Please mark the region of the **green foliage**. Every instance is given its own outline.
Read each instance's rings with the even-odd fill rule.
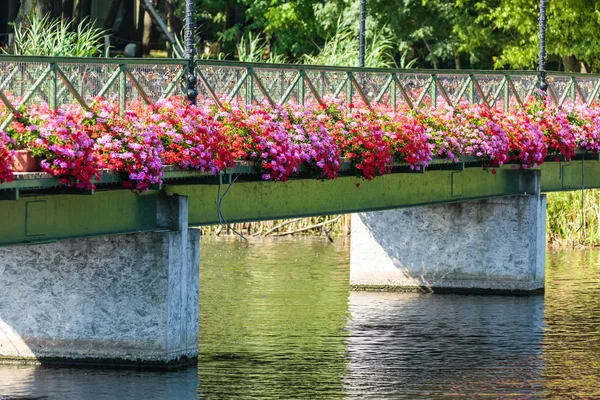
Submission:
[[[14,30],[14,55],[60,56],[87,57],[98,56],[102,54],[101,50],[105,31],[98,29],[87,19],[82,20],[73,30],[72,22],[61,19],[51,19],[48,14],[40,18],[33,14],[28,17],[26,23],[15,25]]]
[[[596,246],[600,245],[600,190],[586,190],[583,196],[583,204],[581,191],[552,193],[548,195],[547,210],[547,235],[549,242],[560,245],[572,247],[577,246]]]
[[[495,68],[511,67],[515,69],[536,67],[539,43],[538,29],[539,9],[539,2],[528,0],[456,0],[457,7],[475,12],[471,23],[456,24],[455,30],[463,42],[460,50],[489,55],[491,49],[496,48],[496,53],[492,56]],[[594,1],[576,0],[548,0],[547,13],[548,26],[547,33],[547,46],[548,60],[552,63],[558,64],[567,70],[580,71],[582,62],[586,71],[598,70],[600,58],[600,37],[596,34],[600,29],[600,4]]]
[[[359,45],[357,37],[351,28],[349,21],[342,22],[338,20],[337,28],[335,34],[325,42],[325,45],[320,49],[316,55],[304,55],[303,60],[306,64],[324,65],[349,66],[357,66],[359,57]],[[381,68],[389,67],[394,65],[394,61],[390,51],[393,49],[393,39],[391,35],[385,27],[379,30],[370,31],[366,39],[365,60],[365,66]]]
[[[250,33],[245,37],[243,37],[237,46],[238,60],[246,62],[259,62],[280,63],[284,63],[287,61],[284,56],[275,54],[271,51],[267,51],[268,49],[267,43],[258,36]]]

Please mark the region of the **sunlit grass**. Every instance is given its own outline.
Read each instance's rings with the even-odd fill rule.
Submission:
[[[33,13],[24,23],[15,25],[14,30],[14,44],[12,53],[16,55],[55,56],[86,57],[102,56],[103,39],[106,31],[96,28],[91,21],[85,18],[75,27],[72,20],[52,19],[48,14],[41,18]]]
[[[600,190],[585,190],[582,203],[582,191],[549,193],[548,195],[547,214],[547,239],[549,243],[557,245],[569,247],[584,246],[596,246],[600,245]]]

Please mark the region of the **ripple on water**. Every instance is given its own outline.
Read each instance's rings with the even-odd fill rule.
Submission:
[[[565,251],[548,254],[546,295],[530,297],[439,295],[349,292],[349,240],[337,240],[332,244],[320,238],[275,240],[263,239],[246,242],[228,239],[202,239],[200,356],[198,369],[167,373],[28,367],[0,366],[0,398],[38,397],[52,399],[352,399],[477,398],[600,398],[600,250]]]

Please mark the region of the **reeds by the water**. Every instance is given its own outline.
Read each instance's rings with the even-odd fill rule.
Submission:
[[[229,225],[231,226],[219,225],[207,226],[202,228],[202,235],[221,235],[234,234],[232,228],[239,233],[245,236],[278,236],[301,235],[322,235],[333,236],[346,235],[350,234],[350,214],[344,215],[337,215],[279,220],[238,223]]]
[[[600,246],[600,190],[585,190],[583,197],[583,208],[581,191],[550,193],[548,197],[546,222],[548,243],[554,246],[569,247]],[[275,236],[308,235],[330,236],[349,235],[351,230],[350,214],[315,217],[231,224],[231,227],[215,225],[201,228],[204,235],[221,235],[234,234],[231,228],[246,236]]]
[[[547,240],[549,244],[565,247],[592,246],[596,246],[600,245],[600,190],[584,190],[582,203],[582,191],[549,193],[548,196],[546,223],[547,229]]]

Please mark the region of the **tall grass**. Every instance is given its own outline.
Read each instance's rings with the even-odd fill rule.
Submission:
[[[257,62],[280,63],[285,63],[288,61],[286,57],[276,54],[269,50],[267,43],[257,34],[250,33],[242,38],[241,39],[237,46],[238,60],[245,62]]]
[[[303,235],[330,236],[350,235],[350,214],[342,215],[325,216],[266,221],[231,224],[230,226],[222,225],[217,225],[202,227],[202,234],[211,236],[230,235],[234,234],[233,229],[245,236],[294,236]]]
[[[25,22],[14,26],[14,43],[12,53],[18,55],[57,56],[90,57],[102,55],[103,39],[106,31],[96,28],[92,22],[85,18],[75,27],[72,20],[52,19],[49,14],[40,18],[36,14],[32,14]]]
[[[569,192],[548,193],[547,216],[547,239],[550,244],[566,247],[589,246],[596,246],[600,245],[600,190],[585,190],[582,204],[582,195],[581,191]]]
[[[340,66],[353,66],[357,65],[359,58],[359,42],[355,33],[352,28],[353,21],[346,21],[338,20],[335,34],[328,39],[316,55],[305,55],[302,60],[305,64]],[[395,66],[395,63],[391,52],[394,46],[393,36],[387,30],[385,26],[380,29],[368,32],[365,47],[365,67],[384,68]]]

